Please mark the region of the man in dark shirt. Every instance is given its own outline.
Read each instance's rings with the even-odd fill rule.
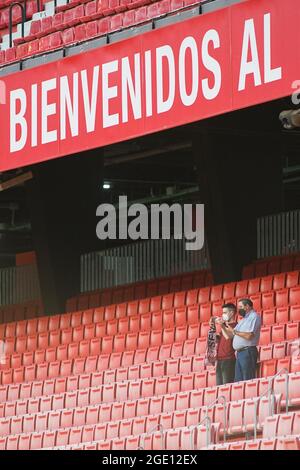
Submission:
[[[226,322],[233,328],[237,325],[235,320],[236,314],[236,307],[233,303],[223,304],[222,311],[222,318],[210,318],[210,325],[212,327],[214,320],[216,324],[221,326],[221,330],[217,337],[217,356],[216,379],[216,385],[222,385],[234,382],[235,372],[235,365],[236,361],[235,352],[232,345],[232,338],[229,337],[224,328]]]

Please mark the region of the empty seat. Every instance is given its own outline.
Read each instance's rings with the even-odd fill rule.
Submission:
[[[275,450],[276,448],[276,439],[274,438],[272,439],[262,439],[261,442],[260,446],[260,450]]]
[[[243,423],[244,405],[244,401],[240,401],[238,402],[233,402],[229,404],[228,421],[228,426],[231,433],[238,433],[243,432]]]
[[[290,289],[289,296],[289,302],[291,305],[300,304],[300,287],[293,287]]]
[[[269,326],[261,328],[260,335],[259,345],[263,346],[265,345],[269,345],[271,342],[271,328],[272,327]]]
[[[212,311],[212,306],[210,302],[209,303],[201,304],[200,306],[199,319],[201,323],[204,322],[208,322],[210,319]],[[197,319],[196,321],[198,321]]]
[[[296,322],[300,322],[300,305],[292,305],[290,309],[290,314],[289,319],[292,321]]]
[[[262,319],[262,323],[264,326],[273,325],[275,322],[275,309],[267,309],[269,310],[264,310]]]
[[[285,341],[285,325],[274,325],[272,328],[272,340],[271,340],[273,343]]]
[[[279,416],[278,415],[276,416],[271,416],[267,417],[264,423],[263,432],[263,437],[266,438],[272,438],[276,436],[277,434],[278,424],[279,420]]]
[[[299,337],[299,322],[291,322],[286,324],[286,328],[285,337],[286,341],[289,341],[300,338]]]
[[[265,293],[267,293],[272,290],[273,286],[273,276],[267,276],[261,278],[260,287],[260,292]]]
[[[279,324],[288,322],[289,318],[289,307],[281,307],[276,309],[276,323],[278,323]]]

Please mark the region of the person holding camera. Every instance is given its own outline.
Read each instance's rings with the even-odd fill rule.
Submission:
[[[222,385],[234,382],[235,374],[235,366],[236,362],[235,351],[232,344],[232,336],[226,332],[226,325],[229,325],[233,329],[237,324],[235,320],[236,312],[236,306],[230,302],[222,306],[222,317],[212,317],[209,322],[211,331],[216,331],[216,327],[220,325],[220,330],[219,334],[215,334],[216,342],[216,385]]]
[[[256,373],[258,354],[257,346],[259,342],[261,326],[261,318],[255,311],[253,307],[253,302],[249,299],[243,299],[238,302],[239,313],[242,319],[234,329],[231,324],[226,324],[223,328],[228,336],[233,339],[233,347],[236,353],[235,382],[249,380],[256,378]]]

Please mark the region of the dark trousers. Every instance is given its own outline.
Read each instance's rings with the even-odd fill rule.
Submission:
[[[235,382],[250,380],[256,378],[256,372],[258,353],[257,348],[254,346],[243,351],[237,352],[236,364],[235,369]]]
[[[223,385],[227,383],[230,383],[234,382],[235,374],[235,367],[236,359],[235,358],[233,359],[218,360],[217,362],[216,373],[216,384],[219,385]]]

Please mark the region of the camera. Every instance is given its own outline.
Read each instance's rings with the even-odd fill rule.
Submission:
[[[284,128],[289,130],[291,129],[300,128],[300,108],[299,110],[295,110],[291,109],[292,110],[286,110],[281,112],[279,116],[279,118]]]

